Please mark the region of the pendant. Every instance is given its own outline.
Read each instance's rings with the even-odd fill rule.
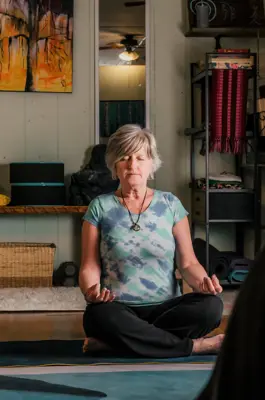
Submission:
[[[137,223],[133,223],[133,225],[131,227],[132,230],[136,231],[140,231],[141,228],[140,227]]]

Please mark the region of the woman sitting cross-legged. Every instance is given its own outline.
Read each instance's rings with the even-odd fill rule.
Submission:
[[[147,182],[159,167],[161,162],[157,150],[155,139],[151,132],[136,125],[125,125],[110,137],[107,149],[106,160],[114,179],[119,179],[121,185],[116,192],[99,196],[91,202],[85,215],[82,231],[82,262],[79,279],[80,287],[88,304],[84,314],[84,329],[87,337],[91,337],[127,354],[144,357],[162,358],[188,356],[192,354],[218,351],[224,335],[208,338],[204,337],[220,324],[223,306],[218,295],[222,289],[216,276],[209,277],[196,258],[193,250],[188,220],[186,211],[177,197],[171,193],[149,188]],[[177,297],[176,292],[175,262],[176,250],[179,261],[179,269],[183,278],[193,289],[193,293]]]

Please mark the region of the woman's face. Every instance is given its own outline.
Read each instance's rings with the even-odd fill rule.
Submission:
[[[146,148],[142,148],[142,149],[136,152],[129,156],[124,156],[120,161],[116,163],[116,173],[121,183],[121,184],[125,183],[131,186],[137,186],[146,185],[148,179],[152,171],[153,165],[152,159],[149,158],[145,149]]]

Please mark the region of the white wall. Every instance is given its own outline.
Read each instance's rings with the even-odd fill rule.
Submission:
[[[137,66],[131,65],[114,65],[110,66],[99,66],[99,87],[100,99],[101,101],[116,100],[145,100],[146,96],[146,79],[145,66],[141,65]]]
[[[19,161],[61,161],[65,163],[65,170],[66,176],[78,170],[82,164],[86,149],[94,143],[94,6],[94,2],[85,0],[75,0],[74,29],[74,63],[73,94],[11,93],[0,92],[0,111],[1,131],[0,164]],[[78,238],[80,234],[80,218],[67,215],[59,216],[10,216],[0,215],[0,241],[24,241],[53,242],[58,246],[56,258],[56,266],[63,261],[77,259],[80,252]]]
[[[150,0],[150,7],[151,31],[151,57],[150,61],[151,71],[151,125],[156,135],[159,149],[163,162],[163,166],[156,175],[156,186],[161,189],[175,192],[186,204],[189,202],[188,179],[189,170],[188,151],[188,141],[183,137],[183,132],[188,123],[187,102],[187,81],[189,72],[189,68],[187,62],[187,41],[180,29],[182,22],[181,0]]]

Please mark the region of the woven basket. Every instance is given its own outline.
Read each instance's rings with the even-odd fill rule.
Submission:
[[[54,244],[32,243],[25,243],[5,242],[0,244],[0,288],[15,287],[51,287],[54,268],[54,258],[56,246]]]

